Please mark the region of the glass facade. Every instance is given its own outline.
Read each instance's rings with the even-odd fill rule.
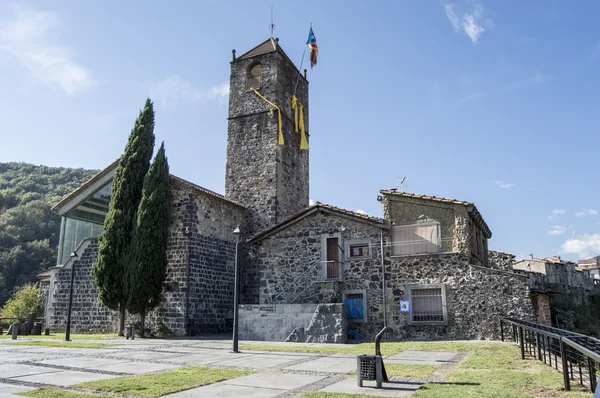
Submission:
[[[57,263],[60,265],[65,263],[68,259],[70,255],[79,245],[85,239],[98,237],[102,230],[105,217],[107,213],[111,195],[112,183],[108,183],[74,208],[70,210],[62,216],[61,232],[58,250],[58,256]]]

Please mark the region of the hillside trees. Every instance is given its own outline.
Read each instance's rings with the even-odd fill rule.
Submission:
[[[167,265],[167,248],[171,195],[169,183],[169,169],[163,142],[145,178],[141,202],[138,209],[129,258],[127,263],[126,280],[127,310],[131,313],[140,314],[141,320],[141,336],[144,334],[146,313],[160,303],[163,282],[165,278]]]
[[[119,326],[119,334],[123,334],[125,314],[125,308],[127,301],[124,283],[127,258],[129,253],[137,209],[141,200],[144,180],[149,168],[154,145],[154,112],[152,102],[148,98],[146,103],[139,115],[130,134],[124,153],[121,158],[113,182],[111,199],[103,230],[99,238],[99,256],[94,268],[94,278],[99,292],[99,296],[104,305],[112,309],[119,310],[120,319]]]
[[[22,163],[0,163],[0,307],[16,292],[18,286],[36,281],[36,275],[43,271],[48,267],[56,264],[56,254],[60,230],[60,217],[51,211],[51,207],[61,198],[82,184],[97,172],[93,170],[75,169],[39,166]]]
[[[22,285],[5,304],[0,311],[0,318],[17,318],[20,320],[26,319],[29,314],[38,312],[38,303],[40,291],[36,285],[32,283]]]

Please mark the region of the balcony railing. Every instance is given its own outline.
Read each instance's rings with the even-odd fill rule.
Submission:
[[[343,281],[343,263],[338,261],[322,261],[323,269],[323,275],[324,281],[330,282],[335,281]]]

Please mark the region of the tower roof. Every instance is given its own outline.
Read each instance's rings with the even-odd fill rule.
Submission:
[[[235,59],[237,60],[248,59],[257,56],[262,55],[273,52],[278,52],[285,56],[289,61],[289,59],[281,47],[279,46],[278,41],[271,37],[248,51]]]
[[[281,54],[298,72],[299,70],[295,64],[287,55],[284,51],[279,44],[278,40],[271,37],[266,40],[243,54],[235,59],[233,62],[244,60],[270,53],[277,52]],[[306,80],[304,76],[299,73],[302,78]]]

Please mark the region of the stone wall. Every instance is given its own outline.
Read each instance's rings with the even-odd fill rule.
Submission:
[[[392,256],[389,230],[384,229],[385,283],[385,302],[386,324],[394,329],[393,336],[398,339],[452,339],[497,338],[499,334],[499,320],[503,315],[533,320],[535,316],[527,275],[519,274],[508,270],[512,255],[497,253],[488,255],[494,268],[473,265],[468,255],[457,253],[397,257]],[[260,304],[282,303],[338,303],[343,301],[345,291],[364,291],[366,295],[366,321],[348,320],[348,328],[356,330],[362,340],[372,340],[384,325],[384,293],[382,289],[380,238],[381,227],[327,213],[315,213],[265,238],[256,247],[254,260],[260,271]],[[424,324],[412,322],[409,314],[400,312],[400,300],[410,300],[410,289],[418,285],[444,288],[445,315],[443,322]],[[342,282],[322,282],[319,265],[322,258],[324,237],[340,236],[344,255],[340,258],[343,263],[344,275]],[[347,243],[363,240],[371,245],[369,257],[354,260],[345,256]]]
[[[73,303],[71,319],[71,332],[76,333],[115,333],[118,325],[118,313],[107,308],[100,302],[93,277],[93,267],[97,260],[98,247],[97,240],[92,239],[82,252],[78,252],[79,259],[75,261]],[[67,262],[65,267],[53,269],[50,285],[49,300],[46,323],[52,332],[64,331],[66,324],[69,298],[71,271],[72,262]]]
[[[162,303],[146,316],[146,326],[149,331],[181,336],[189,333],[190,319],[194,326],[192,333],[199,334],[222,332],[226,330],[226,320],[233,311],[233,267],[235,251],[235,238],[232,233],[236,226],[243,222],[244,209],[214,196],[179,184],[175,181],[172,185],[172,200],[167,255],[168,262],[166,278],[163,286]],[[98,293],[93,278],[93,267],[97,260],[97,240],[91,240],[81,247],[82,251],[76,265],[72,319],[73,332],[98,333],[115,332],[118,325],[118,314],[104,306],[98,299]],[[70,281],[70,265],[69,266],[53,269],[49,289],[48,308],[46,312],[48,327],[56,331],[65,329]],[[128,315],[127,323],[139,321],[139,315]]]
[[[344,289],[363,289],[371,283],[370,279],[356,278],[356,269],[377,267],[376,248],[379,244],[380,228],[358,221],[333,215],[325,212],[318,212],[304,218],[300,221],[283,230],[272,235],[254,247],[255,253],[254,261],[260,271],[260,289],[259,298],[261,304],[283,303],[338,303],[343,301],[342,293]],[[344,284],[333,282],[323,282],[323,264],[324,256],[322,238],[340,236],[339,245],[345,249],[349,241],[362,241],[374,246],[369,257],[358,259],[344,259],[344,254],[340,249],[340,260],[344,262]],[[345,230],[343,235],[339,233],[343,226]]]
[[[252,234],[277,223],[308,206],[309,185],[308,180],[308,150],[300,150],[300,134],[294,132],[291,98],[298,74],[297,70],[285,56],[277,51],[247,59],[240,58],[231,63],[227,156],[225,194],[248,208],[247,232]],[[250,69],[260,61],[262,69],[260,93],[270,101],[278,105],[282,112],[282,130],[285,142],[283,146],[277,144],[278,134],[278,124],[277,111],[272,111],[272,107],[254,93],[248,90],[247,81]],[[308,98],[308,82],[301,76],[296,93],[299,102],[304,105],[304,118],[307,135],[309,131]]]
[[[235,238],[233,231],[239,224],[241,230],[245,230],[243,209],[207,195],[196,195],[190,198],[191,222],[189,245],[189,289],[188,310],[189,318],[194,320],[193,334],[203,334],[222,333],[229,330],[233,313],[234,271],[235,257]]]
[[[346,343],[347,318],[344,305],[340,303],[332,304],[285,304],[263,305],[239,305],[239,338],[245,340],[311,342],[327,343]]]

